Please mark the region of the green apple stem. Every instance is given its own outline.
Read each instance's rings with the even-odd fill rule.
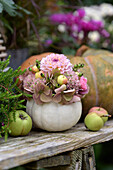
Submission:
[[[27,116],[25,116],[22,114],[20,114],[19,117],[23,120],[27,118]]]
[[[99,106],[98,111],[100,111],[100,107]]]

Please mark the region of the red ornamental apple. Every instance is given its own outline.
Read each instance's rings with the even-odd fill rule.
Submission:
[[[39,78],[41,79],[44,78],[44,72],[42,71],[37,72],[35,73],[35,77],[36,79]]]
[[[35,64],[32,68],[33,73],[34,72],[38,72],[39,70]]]
[[[66,84],[67,84],[68,78],[67,80],[66,76],[62,75],[59,75],[57,79],[57,83],[61,85]]]
[[[107,110],[103,109],[105,108],[99,107],[92,107],[89,111],[89,113],[95,112],[95,113],[99,115],[97,116],[99,116],[103,119],[104,123],[109,119],[107,118],[112,116],[108,114]]]

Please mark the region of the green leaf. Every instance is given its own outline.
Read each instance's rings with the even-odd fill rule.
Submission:
[[[73,49],[68,47],[64,47],[62,50],[62,53],[66,55],[73,55],[74,56],[76,52],[77,51]]]
[[[3,10],[4,10],[11,16],[15,16],[16,15],[15,12],[16,8],[17,9],[14,4],[15,4],[13,0],[0,0],[0,2],[3,6]]]
[[[1,14],[3,10],[3,6],[0,2],[0,12]]]
[[[31,12],[25,9],[18,5],[15,5],[17,9],[18,9],[24,12],[25,14],[29,15],[33,14]]]
[[[8,20],[7,20],[3,17],[1,17],[2,23],[3,21],[4,27],[5,27],[10,30],[11,33],[13,33],[13,29],[9,23]]]
[[[14,99],[18,98],[22,96],[22,94],[17,94],[19,95],[14,95],[9,97],[5,97],[5,99],[9,98],[7,99],[13,99],[14,97]]]
[[[22,18],[23,16],[23,14],[19,12],[15,11],[15,16],[18,16]]]
[[[7,142],[8,134],[7,130],[5,133],[5,142]]]
[[[54,69],[52,72],[52,73],[54,76],[55,77],[59,76],[61,74],[59,70],[58,69]]]

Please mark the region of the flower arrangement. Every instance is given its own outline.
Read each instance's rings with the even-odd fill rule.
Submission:
[[[63,54],[59,54],[51,53],[44,58],[43,57],[41,61],[36,60],[36,63],[28,68],[26,72],[22,75],[19,76],[20,79],[22,83],[22,87],[25,92],[32,94],[32,96],[34,100],[38,105],[50,102],[53,102],[61,104],[70,104],[78,101],[88,93],[89,89],[87,82],[87,80],[80,71],[80,69],[84,67],[84,64],[77,64],[73,65],[71,64],[69,59],[64,55]]]

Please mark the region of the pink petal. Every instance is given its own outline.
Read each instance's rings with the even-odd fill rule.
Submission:
[[[50,90],[48,86],[46,86],[44,90],[44,94],[49,95],[51,90]]]
[[[66,90],[66,85],[64,83],[62,86],[56,89],[55,88],[55,93],[58,93],[63,91]]]
[[[34,94],[33,97],[33,98],[36,104],[41,105],[39,104],[43,104],[44,103],[40,100],[40,96],[39,95],[36,99]]]
[[[81,97],[79,97],[75,95],[74,95],[72,99],[69,103],[69,104],[72,103],[73,103],[81,101],[80,98]]]
[[[64,94],[74,95],[75,91],[75,89],[70,89],[72,90],[63,91]]]

